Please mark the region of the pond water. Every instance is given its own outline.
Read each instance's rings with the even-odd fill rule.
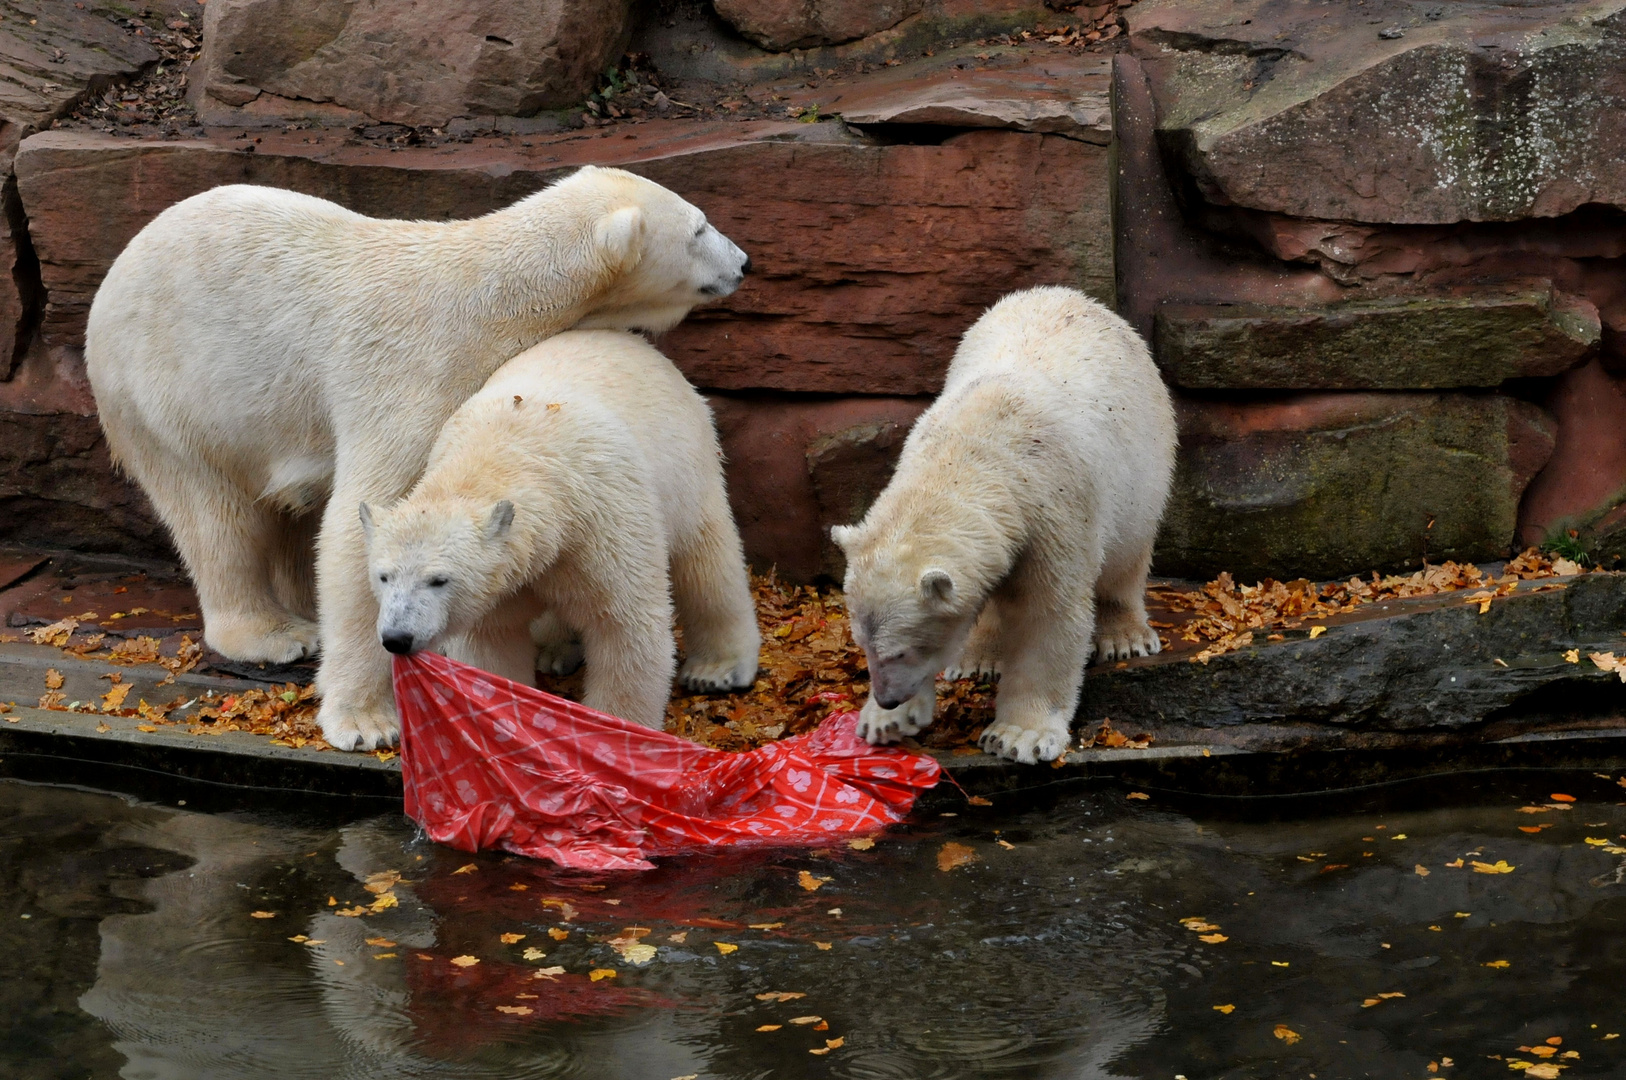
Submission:
[[[398,813],[327,818],[309,812],[205,812],[73,788],[0,781],[0,1076],[20,1078],[616,1078],[954,1078],[1473,1077],[1626,1076],[1626,868],[1624,788],[1594,773],[1512,772],[1433,781],[1332,800],[1172,801],[1105,784],[1065,788],[1024,804],[925,811],[865,849],[734,851],[673,860],[646,874],[582,875],[498,855],[467,856],[426,843]],[[397,905],[363,915],[338,914],[376,901],[363,883],[392,870]],[[939,870],[947,844],[963,845],[976,861]]]

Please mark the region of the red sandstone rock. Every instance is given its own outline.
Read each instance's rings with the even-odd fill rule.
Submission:
[[[890,477],[904,434],[930,402],[904,398],[856,398],[830,401],[712,395],[711,401],[724,451],[730,497],[749,558],[759,569],[775,568],[782,579],[805,583],[820,575],[839,578],[842,570],[838,552],[828,538],[828,526],[856,522]]]
[[[1539,544],[1573,529],[1602,556],[1626,554],[1626,461],[1626,380],[1608,373],[1601,362],[1593,362],[1562,377],[1546,404],[1558,422],[1557,441],[1549,462],[1526,492],[1520,513],[1519,536],[1522,544]]]
[[[206,9],[203,51],[194,74],[193,102],[208,123],[233,124],[232,107],[247,106],[265,93],[285,100],[281,112],[302,102],[328,104],[375,120],[442,127],[457,116],[523,116],[578,104],[593,88],[598,75],[617,60],[627,32],[628,0],[463,0],[457,3],[332,3],[325,0],[213,0]]]
[[[870,146],[842,135],[838,124],[667,122],[611,130],[606,138],[538,138],[530,149],[476,143],[450,155],[433,148],[390,150],[303,141],[308,134],[266,134],[252,154],[231,138],[148,144],[82,133],[50,132],[29,139],[19,154],[19,182],[48,294],[42,330],[47,345],[77,347],[93,291],[120,250],[158,212],[183,198],[229,181],[271,184],[330,198],[372,215],[436,219],[471,216],[517,200],[573,165],[590,162],[630,167],[691,199],[752,256],[756,269],[740,291],[721,304],[699,310],[661,344],[696,384],[711,388],[897,394],[931,393],[937,388],[962,331],[1005,291],[1040,283],[1074,283],[1101,297],[1112,292],[1105,149],[1070,139],[999,131],[970,132],[937,146]]]
[[[762,48],[777,51],[846,42],[888,29],[923,8],[925,0],[793,0],[713,0],[716,11],[747,39]]]

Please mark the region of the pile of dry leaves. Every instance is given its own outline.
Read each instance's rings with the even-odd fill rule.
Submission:
[[[1374,572],[1369,583],[1358,578],[1318,586],[1304,579],[1283,583],[1269,578],[1252,586],[1236,584],[1229,573],[1223,573],[1197,591],[1184,591],[1164,586],[1150,587],[1148,595],[1174,612],[1191,612],[1180,623],[1154,622],[1153,627],[1172,632],[1186,642],[1207,643],[1192,659],[1205,664],[1213,657],[1252,645],[1255,632],[1267,632],[1267,640],[1281,640],[1281,635],[1269,631],[1301,629],[1306,621],[1318,621],[1355,611],[1360,606],[1376,602],[1474,589],[1465,601],[1479,604],[1481,612],[1487,611],[1493,599],[1513,592],[1519,581],[1577,574],[1584,568],[1568,559],[1553,557],[1532,547],[1507,563],[1501,577],[1492,577],[1473,565],[1448,561],[1407,575],[1381,576]],[[1318,626],[1310,631],[1313,638],[1322,631]]]

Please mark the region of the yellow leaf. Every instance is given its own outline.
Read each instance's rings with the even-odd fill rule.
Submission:
[[[401,875],[398,871],[389,870],[373,874],[365,878],[364,889],[376,895],[380,895],[390,891],[398,883],[402,880]]]
[[[55,669],[48,669],[45,676],[45,684],[48,690],[56,690],[61,689],[64,684],[64,678],[60,672]]]
[[[807,994],[800,992],[779,992],[771,991],[754,995],[757,1000],[783,1002],[803,998]]]
[[[817,948],[822,951],[828,951],[832,949],[834,943],[826,942],[819,942],[815,941],[814,943]]]
[[[366,944],[373,947],[390,948],[396,947],[398,943],[381,936],[379,937],[370,937],[365,939]]]
[[[1130,792],[1126,794],[1126,799],[1137,800],[1149,800],[1150,796],[1142,792]]]
[[[391,908],[399,906],[399,901],[393,892],[384,892],[376,897],[370,906],[370,910],[375,913]]]
[[[668,940],[677,944],[685,944],[688,931],[684,931],[668,935]]]
[[[1458,912],[1454,912],[1454,917],[1459,918],[1466,918],[1471,917],[1471,912]]]
[[[276,917],[275,912],[265,911],[255,911],[250,913],[250,917],[258,919],[268,919]]]
[[[749,928],[761,930],[765,931],[780,928],[784,926],[784,922],[767,922],[769,923],[749,924]]]
[[[1462,868],[1464,865],[1464,859],[1460,857],[1454,861],[1446,863],[1445,865],[1450,868]]]
[[[131,683],[118,683],[111,686],[108,692],[102,696],[103,704],[102,708],[104,712],[111,712],[121,708],[131,689]]]
[[[1574,664],[1579,662],[1579,649],[1572,649],[1564,652],[1563,656],[1566,662]]]
[[[1218,933],[1199,935],[1199,940],[1205,943],[1212,944],[1222,943],[1229,940],[1226,935]]]
[[[872,849],[875,845],[875,841],[871,838],[864,837],[848,840],[848,847],[852,850],[862,851]]]
[[[1212,1006],[1213,1010],[1218,1011],[1224,1014],[1228,1015],[1233,1012],[1235,1008],[1235,1004],[1222,1004],[1218,1005]]]
[[[839,1037],[826,1040],[826,1047],[829,1049],[836,1049],[842,1047],[844,1044],[844,1037]]]
[[[394,951],[376,954],[372,957],[376,960],[395,958],[399,955]]]
[[[792,1018],[788,1022],[794,1025],[801,1025],[816,1024],[822,1022],[822,1017],[815,1015],[809,1015]]]
[[[1326,627],[1322,624],[1311,628],[1309,632],[1309,639],[1314,640],[1326,632]]]
[[[528,961],[535,961],[545,958],[546,954],[541,949],[534,947],[527,947],[522,954],[522,958]]]
[[[1407,839],[1407,835],[1403,833],[1398,833],[1389,838],[1395,841],[1403,840]]]
[[[450,963],[457,967],[467,968],[480,964],[479,958],[469,955],[461,955],[451,959]]]
[[[830,1052],[829,1048],[812,1048],[807,1051],[813,1055],[824,1055]]]
[[[1416,864],[1414,867],[1414,872],[1417,876],[1426,877],[1430,875],[1431,871],[1425,866],[1421,864]]]
[[[532,979],[545,979],[549,981],[556,981],[556,977],[564,973],[565,969],[560,966],[554,966],[546,968],[536,969],[532,974]]]
[[[496,1011],[511,1015],[527,1016],[532,1014],[533,1010],[525,1006],[508,1006],[500,1005],[495,1007]]]
[[[547,931],[549,935],[553,940],[560,941],[564,940],[568,937],[569,931],[559,928],[551,928]]]
[[[152,733],[156,732],[157,728],[150,724],[136,724],[136,730],[146,733]]]
[[[466,864],[453,871],[454,875],[470,873],[478,871],[478,865],[472,864]]]
[[[948,842],[943,845],[937,855],[937,866],[940,871],[946,872],[978,861],[978,856],[970,847],[954,842]]]
[[[1489,874],[1503,874],[1513,872],[1516,868],[1503,860],[1499,860],[1495,863],[1487,863],[1479,861],[1470,862],[1473,872]]]
[[[1586,837],[1583,841],[1587,844],[1595,846],[1607,846],[1612,842],[1606,838],[1598,838]]]
[[[1276,1024],[1273,1030],[1274,1036],[1289,1045],[1295,1044],[1301,1040],[1302,1036],[1283,1024]]]
[[[777,1024],[764,1024],[754,1029],[759,1032],[768,1032],[780,1030],[782,1029],[783,1025]]]
[[[1498,969],[1504,969],[1510,967],[1510,962],[1506,960],[1498,960],[1494,961],[1486,962],[1481,966]]]
[[[654,959],[657,953],[657,947],[640,942],[636,942],[615,949],[630,965],[641,966],[650,962]]]
[[[591,969],[589,975],[590,981],[595,982],[610,978],[616,978],[617,972],[612,969],[601,969]]]
[[[503,944],[515,944],[524,939],[528,935],[516,933],[505,933],[499,936]]]
[[[828,877],[818,877],[803,869],[798,876],[798,883],[806,891],[816,891],[832,879]]]
[[[720,942],[714,942],[715,948],[723,955],[728,955],[738,950],[739,946],[735,944]]]
[[[1270,961],[1271,965],[1273,966],[1285,968],[1290,966],[1290,962],[1274,961]]]
[[[1016,845],[1013,844],[1001,838],[997,838],[995,842],[1004,849],[1009,850],[1014,850]]]

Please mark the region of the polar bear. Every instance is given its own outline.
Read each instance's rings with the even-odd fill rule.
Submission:
[[[418,478],[441,425],[502,363],[531,345],[569,327],[665,330],[700,303],[735,291],[750,260],[691,204],[657,184],[621,170],[588,167],[505,209],[471,220],[433,223],[369,219],[323,200],[283,190],[241,185],[218,187],[168,208],[130,243],[108,273],[89,312],[86,365],[113,458],[143,486],[183,557],[198,591],[209,645],[234,659],[280,663],[322,651],[320,724],[329,743],[346,750],[390,744],[398,733],[387,655],[379,648],[357,504],[399,499]],[[310,547],[319,520],[313,599]]]
[[[984,749],[1024,763],[1054,759],[1065,750],[1092,646],[1101,660],[1155,653],[1161,646],[1145,615],[1144,590],[1154,540],[1170,486],[1177,437],[1171,399],[1143,341],[1121,318],[1075,289],[1043,286],[1001,299],[967,331],[949,368],[942,394],[909,432],[894,476],[858,526],[832,528],[832,537],[847,555],[846,592],[854,635],[867,657],[872,686],[857,729],[871,743],[892,742],[921,730],[933,720],[936,673],[1000,672],[995,718],[981,738]]]
[[[534,684],[537,654],[530,628],[544,614],[562,643],[579,634],[586,663],[585,705],[649,726],[661,727],[673,677],[673,607],[684,636],[686,660],[678,677],[692,690],[732,692],[756,680],[760,641],[742,547],[727,501],[720,452],[709,408],[669,360],[636,334],[606,331],[568,331],[550,338],[509,361],[448,421],[434,445],[426,473],[403,502],[388,510],[361,507],[371,586],[378,602],[378,636],[383,648],[400,655],[444,643],[446,654],[527,685]]]

